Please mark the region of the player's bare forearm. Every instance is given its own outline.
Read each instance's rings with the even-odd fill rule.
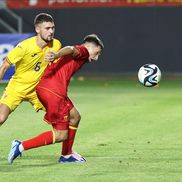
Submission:
[[[5,60],[0,67],[0,81],[1,81],[4,75],[7,70],[11,65]]]
[[[77,53],[77,49],[76,49],[72,46],[67,46],[59,50],[56,54],[56,58],[59,58],[63,56],[70,55],[75,55]]]
[[[67,46],[61,49],[57,52],[56,53],[52,51],[50,51],[46,54],[45,59],[45,61],[54,61],[54,60],[63,56],[70,55],[74,55],[74,57],[77,53],[78,55],[78,50],[72,46]]]

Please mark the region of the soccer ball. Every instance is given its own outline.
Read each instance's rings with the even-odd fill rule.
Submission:
[[[158,66],[154,64],[146,64],[141,67],[140,68],[138,72],[138,78],[141,84],[147,87],[152,87],[158,84],[161,79],[161,72]]]

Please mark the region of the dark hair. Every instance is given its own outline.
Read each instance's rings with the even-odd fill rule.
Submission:
[[[104,45],[102,41],[100,40],[96,34],[89,34],[91,35],[87,35],[85,38],[84,36],[83,43],[88,42],[92,42],[101,47],[102,51],[104,49]]]
[[[45,13],[41,13],[37,15],[36,16],[34,20],[34,25],[35,25],[45,22],[54,22],[54,21],[53,17],[49,14]]]

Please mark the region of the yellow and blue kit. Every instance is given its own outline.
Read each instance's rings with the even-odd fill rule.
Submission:
[[[40,102],[37,97],[35,90],[35,88],[39,81],[48,63],[44,61],[44,57],[47,52],[47,51],[52,50],[56,52],[61,48],[61,44],[58,39],[53,39],[53,41],[48,44],[45,48],[41,49],[36,43],[36,36],[29,38],[19,43],[13,50],[9,52],[6,59],[10,64],[14,64],[15,66],[15,73],[10,80],[8,84],[0,101],[2,103],[7,105],[10,109],[12,111],[23,101],[27,101],[31,103],[35,109],[36,111],[43,108],[42,104]]]

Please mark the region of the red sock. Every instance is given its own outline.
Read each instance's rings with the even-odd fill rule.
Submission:
[[[54,139],[53,135],[54,137],[53,131],[48,131],[46,132],[45,132],[33,138],[22,142],[22,144],[24,148],[24,150],[27,150],[32,148],[36,148],[42,146],[48,145],[54,143]]]
[[[72,153],[72,148],[74,141],[77,130],[78,125],[72,125],[74,124],[70,125],[69,124],[68,138],[67,140],[63,142],[62,147],[62,155],[67,155]]]

